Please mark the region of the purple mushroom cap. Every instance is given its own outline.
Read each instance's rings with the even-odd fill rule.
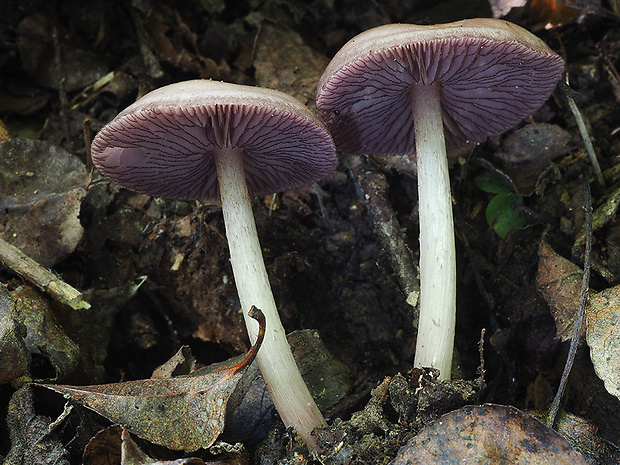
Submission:
[[[98,133],[91,146],[91,155],[94,164],[102,174],[125,187],[141,193],[173,199],[194,199],[201,200],[218,198],[219,191],[212,151],[214,147],[236,147],[244,149],[244,161],[248,190],[252,195],[283,191],[307,185],[327,177],[337,166],[337,158],[333,141],[322,122],[306,107],[294,98],[279,91],[206,80],[195,80],[170,85],[154,90],[124,110]]]
[[[474,19],[434,26],[395,24],[377,27],[360,34],[347,43],[333,58],[319,82],[316,104],[339,149],[344,152],[369,153],[377,155],[400,155],[413,153],[415,145],[410,93],[413,84],[439,82],[441,89],[444,131],[447,146],[456,146],[478,143],[507,130],[539,109],[549,97],[564,70],[564,61],[541,40],[521,27],[502,20],[490,19]]]

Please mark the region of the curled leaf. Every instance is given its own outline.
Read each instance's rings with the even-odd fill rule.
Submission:
[[[190,375],[173,378],[151,379],[81,387],[62,385],[44,385],[49,388],[65,395],[114,422],[125,426],[127,430],[146,440],[172,449],[190,452],[211,446],[223,430],[228,400],[248,366],[252,363],[264,336],[264,317],[261,311],[253,307],[249,314],[259,321],[260,329],[258,338],[255,344],[246,355],[236,357],[220,363],[214,364],[197,371]]]

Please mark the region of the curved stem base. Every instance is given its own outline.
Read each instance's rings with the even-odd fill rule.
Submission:
[[[242,149],[234,148],[217,148],[213,151],[218,175],[222,206],[234,277],[246,325],[251,342],[254,343],[258,332],[258,323],[249,317],[248,312],[253,305],[262,310],[266,320],[266,330],[264,340],[256,358],[262,375],[274,404],[286,427],[292,426],[300,435],[311,450],[316,449],[316,443],[310,433],[314,428],[325,426],[325,422],[299,372],[282,326],[268,279],[259,242],[246,183]]]

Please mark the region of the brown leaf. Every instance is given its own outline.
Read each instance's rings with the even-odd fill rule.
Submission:
[[[530,123],[507,136],[502,142],[502,150],[496,154],[502,164],[502,169],[511,179],[519,195],[528,196],[535,191],[539,182],[547,172],[551,160],[565,154],[568,150],[568,144],[571,139],[571,133],[557,125],[546,123]]]
[[[329,351],[316,331],[307,329],[294,331],[287,336],[295,361],[304,380],[321,411],[330,408],[346,395],[349,388],[349,383],[347,367],[335,358]],[[258,366],[255,362],[248,369],[229,400],[226,419],[226,428],[220,439],[229,442],[238,442],[250,440],[259,440],[267,435],[272,420],[273,404],[259,370]]]
[[[533,417],[511,406],[486,404],[481,406],[467,406],[449,413],[422,430],[401,449],[392,464],[396,465],[477,463],[494,464],[550,464],[587,465],[586,461],[581,454],[577,453],[562,436]]]
[[[54,433],[49,432],[51,423],[50,418],[35,414],[32,390],[31,386],[25,386],[14,393],[9,403],[7,415],[7,425],[11,441],[11,448],[2,465],[45,464],[69,465],[68,454],[64,447]]]
[[[286,28],[280,23],[275,24],[265,21],[262,25],[261,31],[256,44],[256,53],[254,63],[258,83],[262,86],[286,92],[294,96],[304,103],[314,102],[317,83],[329,60],[324,56],[319,54],[303,42],[301,35],[291,29]]]
[[[606,391],[620,399],[620,360],[618,356],[620,349],[620,330],[619,326],[620,304],[620,285],[601,292],[591,297],[586,310],[586,337],[587,343],[590,348],[590,356],[597,376],[604,381]]]
[[[557,335],[563,342],[571,338],[574,318],[577,310],[583,272],[578,266],[554,252],[546,242],[541,241],[539,248],[539,262],[536,280],[539,290],[545,299],[555,320]]]
[[[212,445],[223,430],[228,399],[259,349],[264,331],[264,317],[261,312],[253,306],[251,316],[259,321],[261,329],[256,343],[245,356],[240,356],[199,370],[191,375],[174,378],[141,380],[110,384],[79,387],[62,385],[44,385],[49,388],[67,396],[100,414],[113,422],[123,425],[131,432],[144,439],[169,448],[191,452]]]
[[[24,326],[15,321],[11,316],[14,310],[14,303],[10,296],[9,292],[4,286],[0,284],[0,359],[2,362],[0,365],[0,384],[14,380],[27,373],[30,359],[30,353],[24,341],[26,334],[26,330]]]
[[[183,458],[172,461],[162,461],[154,460],[141,450],[137,444],[133,440],[128,432],[122,427],[121,439],[122,437],[121,450],[121,457],[120,464],[123,465],[205,465],[205,462],[199,458]]]
[[[84,449],[82,460],[82,465],[117,465],[120,463],[121,451],[121,437],[122,427],[119,425],[113,425],[100,431],[94,436],[90,440]]]
[[[188,374],[195,370],[196,361],[189,346],[182,346],[169,360],[155,369],[152,374],[151,379],[169,378],[176,375]]]
[[[24,284],[13,291],[11,295],[15,303],[14,319],[24,325],[27,329],[26,344],[32,353],[39,353],[49,360],[55,370],[56,378],[63,378],[70,374],[78,364],[80,357],[80,349],[59,324],[52,309],[50,301],[46,296],[31,286]]]
[[[41,141],[14,138],[0,143],[0,207],[7,213],[0,221],[0,233],[14,245],[35,260],[45,266],[50,267],[74,251],[83,233],[83,229],[78,218],[82,199],[85,195],[85,180],[88,173],[83,162],[60,148]]]
[[[586,306],[586,340],[590,350],[590,356],[597,376],[604,381],[606,390],[620,399],[620,361],[616,355],[620,350],[620,330],[618,326],[618,315],[620,311],[620,285],[591,295]],[[539,289],[549,306],[556,323],[557,333],[563,342],[570,339],[575,315],[578,306],[582,275],[582,270],[576,265],[555,253],[546,243],[541,242],[539,249],[539,267],[537,277]]]
[[[616,464],[620,463],[620,450],[613,444],[602,438],[597,426],[585,419],[564,411],[560,411],[555,423],[554,428],[577,450],[578,450],[588,459],[589,463],[595,463],[600,465],[609,464]],[[547,417],[547,412],[543,412],[543,417]]]

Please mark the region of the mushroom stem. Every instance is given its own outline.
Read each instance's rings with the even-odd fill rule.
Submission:
[[[311,450],[316,449],[316,442],[310,433],[315,428],[325,426],[325,422],[298,370],[280,320],[266,271],[250,202],[246,181],[242,148],[222,148],[216,147],[213,152],[218,177],[222,207],[235,281],[250,341],[254,343],[258,333],[258,323],[248,316],[248,311],[253,305],[262,310],[266,320],[266,328],[264,340],[256,358],[262,375],[273,402],[285,425],[295,429]]]
[[[420,237],[420,314],[414,363],[415,367],[431,367],[439,369],[441,380],[450,380],[454,341],[456,310],[456,262],[454,232],[449,174],[443,127],[440,91],[439,84],[433,83],[428,85],[420,84],[412,86],[410,93],[412,106],[416,145],[418,180]]]

